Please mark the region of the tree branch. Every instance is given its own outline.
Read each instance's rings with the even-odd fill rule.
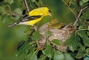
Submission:
[[[7,11],[7,13],[8,13],[15,16],[23,16],[25,15],[15,13],[11,11]]]
[[[24,0],[24,3],[26,7],[28,13],[30,11],[29,6],[27,0]]]
[[[81,9],[80,10],[80,11],[74,23],[73,22],[73,26],[75,26],[79,19],[79,18],[84,10],[88,8],[88,6],[85,7]]]
[[[75,17],[76,19],[76,14],[74,12],[67,3],[63,0],[62,0],[67,7],[68,7]]]

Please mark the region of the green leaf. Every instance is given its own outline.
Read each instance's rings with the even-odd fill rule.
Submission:
[[[17,8],[13,11],[18,14],[22,14],[22,10],[19,8]]]
[[[53,39],[52,42],[58,45],[61,45],[61,41],[57,39]]]
[[[51,34],[51,32],[49,31],[48,32],[47,30],[46,35],[48,38]]]
[[[89,46],[89,39],[87,35],[86,31],[79,31],[79,34],[82,39],[83,39],[83,43],[87,46]]]
[[[19,44],[19,48],[18,46],[16,55],[17,57],[23,54],[24,52],[27,53],[30,51],[31,51],[35,49],[35,45],[30,44],[30,42],[26,41],[28,42],[21,41]],[[20,44],[23,43],[22,45]]]
[[[13,12],[17,14],[22,14],[22,10],[20,8],[16,8]],[[10,17],[15,20],[19,20],[20,16],[16,15],[15,17]]]
[[[42,36],[39,32],[40,31],[35,31],[32,35],[32,40],[39,40],[43,37]]]
[[[9,6],[11,7],[12,11],[16,9],[16,8],[25,9],[26,9],[24,4],[23,2],[22,4],[23,0],[14,0],[14,3]]]
[[[32,0],[32,2],[35,2],[37,0]]]
[[[37,7],[31,0],[28,0],[28,3],[30,3],[30,10],[35,9],[33,8],[37,8]]]
[[[89,48],[86,49],[86,54],[89,54]]]
[[[64,53],[65,59],[66,60],[76,60],[68,53]]]
[[[39,60],[46,60],[45,57],[46,59],[45,55],[42,54],[40,57],[40,58],[37,59]]]
[[[88,25],[88,29],[89,31],[89,27]]]
[[[89,14],[89,9],[86,9],[86,12],[82,12],[83,15],[82,15],[80,20],[85,23],[81,25],[87,25],[88,27],[87,23],[89,22],[87,20],[89,19],[89,15],[88,12]],[[87,3],[86,2],[86,4],[87,4]],[[86,5],[85,4],[85,6],[86,6]]]
[[[87,31],[87,35],[89,36],[89,31]]]
[[[46,46],[45,50],[42,51],[44,55],[45,54],[47,57],[52,58],[53,56],[53,49],[51,45],[49,44],[47,44],[47,48]]]
[[[65,60],[65,58],[63,54],[59,51],[54,51],[54,55],[53,60]]]
[[[79,1],[79,5],[82,6],[84,5],[84,2],[83,1]]]
[[[80,49],[78,49],[78,52],[76,56],[75,57],[79,59],[81,58],[86,54],[85,47],[80,44]]]
[[[84,4],[85,3],[89,1],[89,0],[82,0]]]
[[[84,25],[80,25],[79,28],[80,29],[85,29],[85,26]]]
[[[6,0],[4,1],[10,4],[14,3],[14,0]]]
[[[34,51],[30,52],[31,53],[27,55],[26,60],[37,60],[37,55],[34,53],[38,52],[33,50]]]
[[[10,16],[5,14],[5,15],[2,16],[2,23],[6,23],[10,18]]]
[[[0,6],[0,13],[2,13],[6,11],[5,8],[5,6]]]
[[[0,16],[0,23],[1,25],[2,16]]]
[[[80,0],[79,3],[79,5],[82,7],[84,7],[89,4],[87,2],[89,1],[85,0]]]
[[[80,39],[78,35],[74,33],[65,43],[67,44],[70,50],[74,52],[76,49],[77,51],[78,44],[79,46]],[[76,44],[75,45],[75,43],[76,43]]]

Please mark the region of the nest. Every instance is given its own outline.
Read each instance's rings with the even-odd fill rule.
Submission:
[[[73,31],[73,26],[71,25],[67,25],[64,27],[60,29],[56,28],[48,28],[49,24],[50,23],[47,23],[45,24],[39,28],[40,34],[42,35],[42,39],[38,41],[38,48],[41,50],[45,48],[46,46],[46,42],[48,41],[53,47],[53,48],[58,50],[62,52],[66,52],[68,49],[68,47],[65,43],[66,40],[72,35]],[[58,45],[52,42],[53,39],[57,39],[61,41],[62,44],[60,45]],[[51,35],[48,37],[47,38],[46,32],[49,31],[51,32]]]

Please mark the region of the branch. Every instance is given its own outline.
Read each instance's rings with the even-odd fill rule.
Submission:
[[[15,13],[11,11],[8,11],[6,12],[12,14],[10,15],[19,16],[23,16],[25,15]]]
[[[80,16],[84,10],[88,8],[88,6],[87,6],[83,8],[82,8],[79,13],[74,23],[73,24],[74,27],[78,21]]]
[[[7,11],[5,11],[11,15],[18,16],[23,16],[25,15],[14,13],[14,11],[13,13],[11,8],[8,4],[7,7],[10,9]]]
[[[27,2],[27,0],[24,0],[24,3],[26,7],[28,13],[30,11],[29,6]]]
[[[67,3],[63,0],[62,0],[67,7],[68,7],[75,17],[76,19],[76,14],[74,12]]]

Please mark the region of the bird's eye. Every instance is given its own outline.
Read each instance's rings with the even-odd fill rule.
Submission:
[[[50,12],[51,14],[51,10],[47,10]]]

